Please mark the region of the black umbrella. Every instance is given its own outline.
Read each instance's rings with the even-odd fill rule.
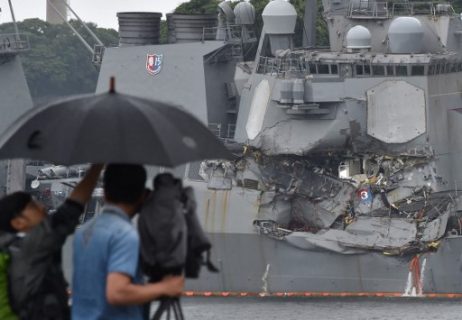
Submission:
[[[202,123],[189,113],[177,107],[159,102],[140,98],[115,92],[113,79],[111,79],[111,90],[104,94],[80,96],[30,110],[5,132],[0,139],[0,158],[20,158],[45,160],[66,165],[85,163],[106,163],[111,162],[149,164],[172,167],[189,162],[207,159],[231,159],[231,154],[225,147]]]

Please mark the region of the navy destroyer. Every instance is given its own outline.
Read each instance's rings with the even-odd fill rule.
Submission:
[[[188,282],[188,290],[224,294],[381,295],[462,295],[462,222],[460,212],[462,141],[462,90],[460,78],[462,73],[462,18],[448,3],[360,0],[323,0],[324,16],[327,24],[330,44],[328,48],[315,48],[316,1],[307,0],[305,6],[304,47],[295,49],[293,40],[297,14],[293,6],[284,0],[269,1],[263,12],[263,31],[258,40],[254,33],[255,11],[249,2],[239,2],[233,11],[229,2],[220,2],[218,16],[168,15],[169,44],[158,45],[159,13],[120,13],[120,47],[107,49],[99,55],[101,66],[97,92],[106,91],[109,77],[116,76],[120,92],[157,99],[184,106],[230,144],[238,156],[235,162],[209,161],[174,169],[187,183],[195,187],[202,222],[214,243],[213,254],[221,270],[219,274],[203,274],[199,280]],[[152,168],[152,175],[164,169]]]

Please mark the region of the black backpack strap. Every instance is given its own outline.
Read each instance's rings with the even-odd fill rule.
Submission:
[[[220,272],[219,271],[219,270],[211,261],[211,251],[209,250],[207,250],[206,255],[206,260],[205,264],[207,267],[208,271],[216,273]]]

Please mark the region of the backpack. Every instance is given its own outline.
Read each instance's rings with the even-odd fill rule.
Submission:
[[[196,214],[196,203],[192,187],[182,189],[181,180],[175,179],[170,173],[158,175],[155,180],[156,188],[147,199],[139,215],[138,227],[141,243],[141,264],[143,271],[149,278],[149,282],[157,282],[167,275],[179,275],[184,271],[186,278],[198,278],[201,266],[205,264],[213,272],[219,272],[210,261],[210,253],[211,245],[200,224]],[[179,298],[164,298],[160,298],[160,304],[152,319],[160,320],[166,312],[168,320],[172,312],[175,320],[184,320],[183,314]],[[151,305],[147,305],[144,311],[145,316],[149,317]],[[207,250],[207,259],[204,263],[203,254]]]
[[[19,320],[18,316],[13,312],[12,307],[10,302],[9,289],[9,277],[8,270],[11,258],[9,250],[9,245],[15,240],[15,235],[10,233],[0,233],[0,319],[5,320]]]
[[[180,180],[175,179],[170,173],[157,175],[156,180],[163,182],[156,187],[145,203],[140,213],[138,227],[141,243],[141,265],[144,273],[149,277],[151,282],[159,281],[166,275],[182,274],[183,269],[187,278],[198,278],[201,266],[206,265],[211,272],[219,271],[210,261],[210,254],[211,244],[201,226],[196,214],[196,203],[192,187],[182,188]],[[203,257],[203,252],[207,252],[206,261]]]
[[[157,187],[150,195],[146,201],[140,213],[138,223],[138,227],[141,243],[141,264],[143,272],[149,277],[151,282],[155,282],[160,281],[166,274],[181,274],[185,263],[186,255],[186,235],[187,231],[184,217],[183,206],[180,200],[181,196],[181,187],[175,183],[173,176],[168,179],[169,175],[163,174],[165,183]]]

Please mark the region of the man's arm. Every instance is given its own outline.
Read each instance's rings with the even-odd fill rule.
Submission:
[[[114,305],[139,305],[150,302],[162,296],[174,297],[179,296],[182,292],[184,284],[184,276],[170,276],[165,278],[160,282],[147,284],[143,285],[133,284],[131,278],[125,274],[117,272],[111,272],[107,277],[106,294],[106,298],[109,304]]]
[[[62,245],[69,234],[73,233],[79,222],[79,218],[83,211],[86,203],[90,200],[91,196],[99,178],[99,176],[104,165],[95,164],[88,169],[84,177],[73,190],[64,204],[58,208],[57,212],[51,216],[51,225],[54,231],[54,238],[49,241],[53,241],[58,246]]]
[[[73,190],[68,198],[69,199],[83,205],[85,205],[90,199],[104,165],[100,164],[93,164],[87,171],[84,177],[77,185]]]

